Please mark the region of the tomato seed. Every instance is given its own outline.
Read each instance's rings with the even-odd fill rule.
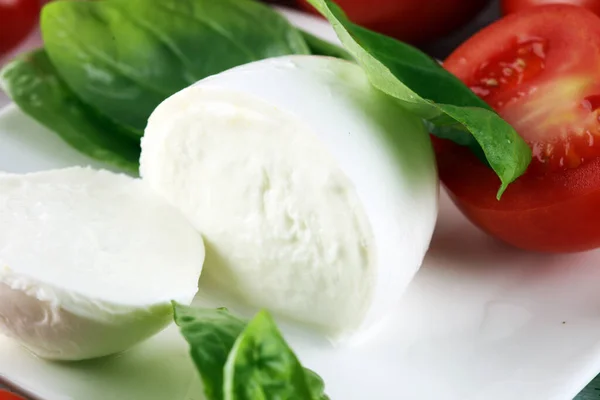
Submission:
[[[546,41],[541,39],[531,39],[526,41],[519,42],[515,40],[514,46],[496,57],[481,64],[469,87],[495,109],[517,98],[522,97],[524,93],[514,93],[515,89],[524,82],[539,74],[545,67],[546,47]]]

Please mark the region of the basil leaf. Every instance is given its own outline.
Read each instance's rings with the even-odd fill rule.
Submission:
[[[323,379],[317,374],[313,371],[307,368],[303,368],[305,373],[308,386],[313,399],[318,400],[329,400],[329,397],[325,393],[325,385]]]
[[[140,151],[139,133],[120,127],[79,100],[60,78],[43,50],[37,50],[20,56],[6,65],[0,73],[0,77],[3,89],[22,110],[31,117],[57,134],[72,147],[92,158],[115,166],[134,175],[138,175],[138,162]]]
[[[259,345],[263,343],[267,346],[275,340],[278,346],[291,353],[270,317],[265,312],[259,313],[250,324],[232,315],[225,308],[215,309],[203,309],[184,306],[174,302],[174,318],[183,336],[190,346],[190,353],[203,382],[207,400],[239,399],[230,392],[226,382],[227,378],[226,366],[228,359],[238,357],[231,355],[236,343],[243,339],[239,339],[249,331],[254,344]],[[310,395],[301,399],[328,400],[324,392],[324,384],[322,379],[314,372],[308,369],[301,369],[305,385]],[[270,332],[268,336],[257,338],[254,334],[262,326],[266,326]],[[259,373],[263,365],[251,365],[245,361],[248,371],[255,370]],[[236,377],[236,383],[249,377],[243,374]],[[292,360],[288,354],[286,360]],[[286,387],[294,383],[285,383]],[[263,397],[268,400],[273,397]]]
[[[309,0],[330,22],[344,46],[363,68],[372,84],[385,93],[396,98],[406,108],[423,118],[442,128],[441,137],[450,138],[458,134],[457,143],[467,145],[496,172],[501,182],[497,197],[499,198],[508,185],[524,173],[531,160],[531,150],[510,125],[499,116],[482,100],[450,73],[445,70],[434,60],[417,49],[396,40],[368,30],[350,22],[341,9],[330,0]],[[472,139],[465,139],[464,130],[471,134]],[[439,134],[435,128],[432,133]]]
[[[202,309],[187,307],[174,303],[174,319],[186,341],[190,344],[190,353],[203,382],[206,396],[210,400],[220,400],[224,399],[223,388],[223,370],[228,356],[237,338],[245,328],[246,323],[232,315],[225,309]]]
[[[228,358],[225,368],[225,400],[243,400],[272,399],[307,400],[314,399],[308,385],[305,372],[299,361],[286,343],[274,322],[267,312],[261,310],[238,338]]]
[[[271,57],[290,54],[310,54],[309,50],[301,34],[282,16],[266,5],[247,0],[108,0],[99,2],[56,1],[45,5],[41,18],[41,28],[47,52],[62,77],[81,99],[120,124],[143,130],[150,114],[158,104],[171,95],[203,78],[245,63]]]
[[[341,47],[319,38],[306,31],[300,30],[300,33],[303,35],[304,39],[310,50],[311,54],[316,55],[328,56],[343,59],[350,61],[354,61],[354,59],[346,50]]]

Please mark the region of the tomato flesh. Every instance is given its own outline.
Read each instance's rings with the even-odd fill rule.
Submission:
[[[444,66],[458,77],[502,116],[532,148],[533,158],[527,172],[509,187],[499,202],[494,197],[500,182],[494,173],[465,148],[436,138],[435,145],[441,179],[454,201],[470,220],[490,234],[523,249],[552,252],[571,252],[600,247],[600,197],[600,18],[584,8],[565,5],[548,5],[510,15],[484,29],[462,45],[444,62]]]
[[[476,93],[495,109],[500,109],[506,104],[517,99],[523,95],[520,89],[521,85],[531,80],[531,78],[539,74],[545,67],[545,53],[547,44],[545,40],[537,38],[522,40],[514,39],[514,44],[507,50],[497,55],[492,59],[483,63],[471,79],[465,83]]]
[[[600,133],[598,115],[600,96],[594,90],[600,93],[600,87],[590,79],[574,77],[570,78],[558,78],[548,84],[532,85],[537,77],[545,72],[548,41],[541,38],[533,38],[519,39],[515,38],[511,46],[488,61],[484,62],[466,84],[490,105],[519,132],[532,148],[533,159],[528,172],[537,174],[577,167],[583,163],[600,155],[600,140],[595,139]]]

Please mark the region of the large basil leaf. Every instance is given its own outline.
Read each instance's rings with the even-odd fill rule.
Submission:
[[[143,130],[148,117],[157,105],[172,94],[203,78],[252,61],[288,54],[309,54],[309,50],[301,34],[283,17],[266,5],[249,0],[109,0],[98,2],[55,1],[45,6],[41,18],[41,28],[47,52],[62,77],[81,99],[120,124]]]
[[[237,354],[245,353],[246,346],[239,345],[234,356],[232,350],[238,342],[252,340],[254,345],[264,345],[268,347],[275,343],[279,349],[291,353],[267,312],[260,313],[249,324],[234,316],[225,309],[205,309],[189,307],[174,303],[174,320],[190,347],[190,353],[203,382],[208,400],[241,399],[245,397],[238,397],[226,381],[233,376],[225,370],[228,359],[237,359]],[[303,369],[300,365],[303,382],[311,396],[301,399],[327,400],[322,379],[315,373],[308,369]],[[262,373],[263,364],[259,363],[253,364],[249,359],[244,359],[243,363],[245,367],[244,373],[235,377],[235,382],[239,383],[251,378],[248,373],[255,370],[258,375]],[[263,399],[277,398],[274,392]],[[283,356],[290,362],[295,358],[292,353],[293,359],[288,355]],[[247,380],[247,385],[254,385],[254,381]],[[261,333],[265,336],[257,337],[257,332]],[[287,382],[288,388],[295,383]]]
[[[491,166],[500,179],[501,183],[498,193],[498,199],[508,185],[524,173],[531,160],[531,150],[510,125],[490,109],[490,107],[459,80],[440,66],[436,61],[413,47],[388,37],[368,30],[350,22],[341,9],[330,0],[309,0],[331,23],[343,45],[364,69],[373,85],[385,93],[396,98],[406,108],[434,124],[433,133],[454,140],[458,143],[469,146],[482,160]],[[471,138],[465,135],[465,131],[471,134]]]
[[[111,121],[80,101],[61,79],[43,50],[36,50],[30,53],[23,54],[5,66],[0,74],[3,89],[24,112],[57,134],[72,147],[93,158],[120,168],[137,176],[140,147],[138,134],[118,126]]]
[[[301,400],[314,399],[309,389],[304,370],[297,358],[286,343],[271,317],[263,311],[257,314],[238,338],[228,358],[225,368],[225,400],[234,400],[278,399]]]

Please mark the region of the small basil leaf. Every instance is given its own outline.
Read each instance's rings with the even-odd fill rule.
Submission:
[[[203,78],[245,63],[271,57],[290,54],[310,54],[309,50],[301,34],[282,16],[266,5],[248,0],[108,0],[95,2],[56,1],[44,6],[41,18],[41,28],[47,52],[62,77],[80,98],[110,118],[124,125],[143,130],[151,113],[158,104],[171,95]]]
[[[203,309],[184,306],[173,301],[174,318],[190,348],[190,353],[203,382],[206,396],[208,400],[238,399],[235,397],[226,397],[232,395],[229,391],[226,381],[226,366],[228,359],[237,356],[231,356],[232,350],[244,332],[248,332],[255,344],[260,345],[265,340],[264,345],[269,347],[269,343],[276,343],[279,349],[287,349],[286,352],[291,352],[287,346],[268,314],[261,313],[247,326],[246,322],[232,315],[225,308],[215,309]],[[330,400],[325,394],[323,380],[314,372],[308,369],[302,369],[303,379],[310,396],[302,399]],[[265,325],[268,329],[269,334],[265,337],[255,338],[256,327]],[[261,365],[250,366],[259,372]],[[286,360],[292,360],[288,353]],[[236,382],[240,382],[238,377]]]
[[[325,385],[323,379],[317,374],[313,371],[307,368],[304,369],[305,372],[307,383],[313,399],[318,400],[329,400],[329,397],[325,393]]]
[[[73,148],[94,159],[110,164],[134,175],[138,174],[138,161],[140,152],[139,133],[119,126],[84,103],[70,90],[58,75],[44,50],[36,50],[20,56],[6,65],[0,73],[2,87],[22,111],[57,134]]]
[[[282,399],[295,400],[310,400],[315,399],[310,391],[306,374],[304,369],[283,338],[269,314],[265,311],[260,311],[238,338],[228,358],[225,368],[225,400],[255,400],[259,399],[270,400]]]
[[[229,354],[237,338],[245,328],[246,323],[232,315],[225,309],[205,309],[193,308],[173,303],[175,323],[180,327],[180,331],[190,346],[190,353],[202,380],[208,400],[220,400],[224,399],[223,386],[223,371]]]
[[[449,138],[462,145],[466,145],[496,172],[501,182],[498,194],[498,199],[508,185],[525,172],[531,160],[531,150],[510,125],[489,108],[490,107],[459,80],[440,66],[436,61],[413,47],[393,39],[368,30],[350,22],[341,9],[329,0],[309,0],[330,22],[344,46],[363,68],[372,84],[380,90],[396,99],[406,108],[425,119],[435,123],[442,122],[442,137]],[[452,136],[461,129],[448,129],[448,117],[455,121],[471,134],[474,140],[466,140],[463,133],[455,140]],[[437,129],[433,129],[433,134],[441,134]]]

